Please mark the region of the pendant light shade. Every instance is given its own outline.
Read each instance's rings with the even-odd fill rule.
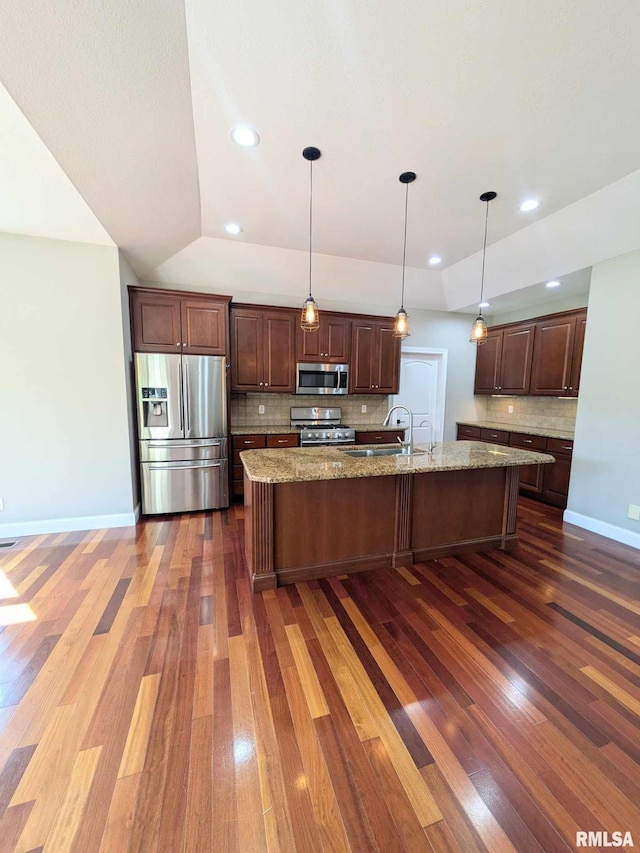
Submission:
[[[321,153],[319,149],[314,147],[306,147],[302,153],[304,158],[309,162],[310,168],[310,192],[309,215],[309,293],[307,298],[303,305],[301,315],[301,328],[305,331],[310,332],[317,331],[319,327],[319,313],[318,306],[313,297],[311,288],[312,270],[312,224],[313,202],[313,162],[321,157]]]
[[[480,200],[486,204],[485,215],[485,224],[482,263],[480,300],[480,305],[483,303],[483,294],[486,252],[488,221],[488,216],[489,202],[497,197],[497,193],[493,191],[487,191],[480,196]],[[482,345],[487,341],[488,331],[486,323],[483,316],[481,308],[479,305],[478,314],[472,326],[469,341],[478,345]]]
[[[409,319],[406,311],[404,308],[404,296],[406,257],[407,224],[408,204],[408,187],[416,178],[416,173],[412,172],[404,172],[399,177],[399,181],[405,185],[405,204],[404,227],[402,275],[401,306],[396,315],[393,334],[395,338],[402,339],[410,335],[409,328]]]

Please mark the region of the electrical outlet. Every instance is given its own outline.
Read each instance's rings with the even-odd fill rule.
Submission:
[[[635,520],[640,521],[640,505],[628,504],[628,518]]]
[[[361,407],[361,413],[364,414],[367,412],[367,406],[364,404],[362,404]]]
[[[513,406],[514,405],[508,405],[507,410],[508,413],[511,414],[512,414],[514,409]]]
[[[258,410],[258,412],[260,415],[265,414],[265,406],[263,405],[259,405]]]

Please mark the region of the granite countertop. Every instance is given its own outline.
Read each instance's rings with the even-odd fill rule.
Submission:
[[[260,449],[241,452],[240,456],[249,480],[268,483],[278,483],[395,475],[441,471],[489,468],[555,462],[554,458],[548,454],[503,447],[476,441],[456,441],[437,444],[432,454],[425,452],[411,456],[367,457],[350,457],[343,452],[348,448],[325,447],[316,448]],[[416,449],[426,451],[426,445],[417,445]]]
[[[569,440],[574,440],[574,431],[566,429],[561,430],[547,427],[522,425],[516,424],[511,422],[507,423],[492,421],[471,421],[456,422],[460,425],[508,431],[509,432],[520,433]]]
[[[299,433],[298,429],[290,426],[287,422],[287,424],[260,424],[240,426],[231,426],[231,435],[242,435],[261,434],[265,435],[274,434],[284,434]],[[400,425],[394,425],[384,426],[378,423],[371,424],[356,424],[352,426],[357,432],[382,431],[391,431],[395,432],[405,429]]]

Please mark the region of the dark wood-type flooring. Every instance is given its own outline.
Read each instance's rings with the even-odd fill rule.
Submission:
[[[640,848],[640,552],[561,523],[561,511],[523,499],[519,513],[520,546],[514,551],[440,559],[397,570],[380,570],[251,594],[244,569],[242,508],[147,521],[133,528],[26,538],[11,548],[0,548],[0,770],[0,850],[100,853],[310,851],[574,851],[577,831],[631,831]]]

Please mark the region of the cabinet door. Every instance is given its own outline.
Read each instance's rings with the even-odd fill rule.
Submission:
[[[181,319],[183,352],[190,354],[211,355],[226,355],[227,347],[228,303],[205,300],[183,299],[181,303]]]
[[[231,315],[232,342],[231,357],[231,390],[242,392],[263,390],[263,337],[262,314],[257,310],[232,308]]]
[[[398,394],[399,385],[400,339],[394,337],[393,333],[394,329],[392,325],[379,324],[377,328],[376,343],[374,350],[372,375],[375,381],[375,393]]]
[[[585,312],[576,317],[575,335],[573,348],[572,361],[572,365],[570,377],[569,391],[571,396],[578,396],[580,382],[581,366],[583,354],[587,318]]]
[[[561,507],[566,507],[568,495],[571,465],[571,457],[551,452],[555,459],[555,463],[544,465],[543,486],[542,493],[544,498],[548,502]]]
[[[182,340],[181,332],[180,299],[177,297],[133,292],[131,301],[134,350],[141,352],[157,352],[174,353],[182,350],[181,346]]]
[[[292,311],[284,311],[270,310],[263,312],[263,345],[264,349],[263,390],[271,392],[286,393],[295,393],[295,324],[297,320],[297,313]]]
[[[500,363],[500,378],[498,384],[499,393],[513,395],[521,394],[525,395],[529,393],[535,328],[535,324],[529,324],[503,330]]]
[[[498,391],[503,337],[502,331],[493,332],[489,330],[487,339],[485,343],[477,347],[475,383],[474,394],[494,394]]]
[[[374,326],[370,323],[362,323],[354,320],[353,327],[353,339],[354,351],[351,363],[351,376],[350,381],[352,393],[371,393],[373,385],[372,376],[372,359],[374,343]]]
[[[351,335],[351,320],[346,318],[334,315],[327,315],[324,324],[324,351],[326,360],[331,363],[349,363]]]
[[[350,351],[351,320],[342,316],[325,312],[320,312],[320,328],[315,332],[304,332],[297,323],[296,332],[296,360],[300,362],[323,363],[348,363]]]
[[[548,321],[541,321],[536,324],[536,345],[533,360],[530,394],[535,395],[558,396],[569,396],[570,375],[575,335],[576,319],[575,315]]]

